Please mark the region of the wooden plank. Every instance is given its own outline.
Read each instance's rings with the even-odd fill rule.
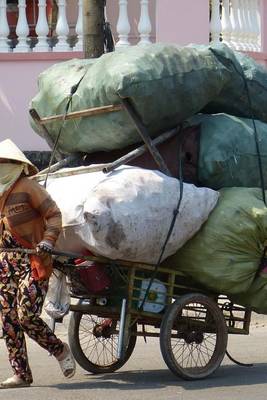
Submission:
[[[67,115],[63,114],[46,117],[40,119],[40,124],[43,125],[47,123],[50,123],[59,120],[63,120],[75,119],[83,117],[87,117],[99,115],[108,113],[121,111],[123,109],[122,105],[118,104],[119,105],[111,105],[93,108],[77,111],[67,113]]]

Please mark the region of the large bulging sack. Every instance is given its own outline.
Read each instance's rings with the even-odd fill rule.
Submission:
[[[232,70],[218,60],[216,55],[206,46],[198,47],[191,46],[179,47],[174,45],[157,43],[146,46],[132,46],[122,51],[105,54],[96,60],[72,60],[54,65],[40,74],[38,82],[39,91],[32,101],[30,107],[35,108],[41,117],[64,113],[71,87],[76,84],[82,79],[72,99],[71,111],[77,111],[89,108],[121,103],[121,98],[129,97],[152,138],[165,130],[174,127],[186,118],[198,112],[211,101],[219,96],[222,89],[232,78]],[[59,140],[58,149],[65,153],[79,152],[90,153],[97,151],[108,151],[125,147],[141,141],[139,134],[125,110],[117,112],[65,121],[64,128]],[[55,121],[46,125],[53,141],[57,137],[62,121]],[[34,130],[42,136],[41,132],[32,119],[31,124]]]
[[[255,311],[267,313],[267,286],[266,271],[258,275],[265,245],[267,236],[267,209],[262,200],[262,194],[260,189],[252,188],[228,188],[220,191],[220,197],[217,205],[199,232],[180,249],[176,254],[165,261],[164,265],[183,271],[185,275],[209,290],[227,295],[242,305],[252,307]]]
[[[207,115],[203,114],[192,117],[188,121],[188,125],[199,126],[200,131],[197,174],[199,185],[209,187],[217,190],[224,187],[261,187],[261,183],[259,165],[259,158],[257,153],[253,120],[245,118],[240,118],[225,114],[221,114]],[[255,121],[259,143],[260,154],[265,188],[267,188],[267,124],[260,121]]]
[[[266,99],[267,91],[267,71],[265,66],[261,65],[251,57],[239,52],[231,50],[227,46],[219,44],[209,47],[219,62],[223,64],[231,73],[232,79],[225,83],[224,87],[219,95],[215,97],[205,108],[205,112],[210,113],[218,113],[222,112],[237,116],[248,118],[254,118],[267,123]]]
[[[142,262],[155,263],[158,259],[173,217],[173,212],[177,206],[180,196],[180,184],[177,179],[168,177],[160,172],[134,167],[123,166],[106,176],[101,172],[58,178],[48,182],[47,190],[56,202],[61,210],[63,218],[63,228],[57,243],[57,249],[64,251],[82,252],[89,250],[94,253],[113,259],[122,259]],[[179,213],[171,236],[166,248],[163,259],[172,254],[199,230],[218,200],[219,193],[207,188],[199,188],[190,184],[183,184],[183,194]]]
[[[82,253],[89,247],[87,241],[89,234],[89,227],[84,217],[84,204],[90,195],[90,192],[97,183],[106,178],[105,174],[101,172],[95,172],[93,173],[78,174],[53,179],[49,177],[47,184],[47,190],[51,196],[56,202],[62,213],[62,230],[56,244],[57,250]],[[72,173],[81,169],[82,168],[71,168]]]
[[[157,171],[152,171],[134,167],[122,167],[97,184],[91,191],[88,199],[84,204],[84,215],[89,227],[88,246],[94,252],[112,259],[120,259],[151,263],[157,262],[165,240],[173,217],[173,213],[177,206],[180,195],[180,184],[177,179],[168,177]],[[172,254],[197,232],[217,202],[218,192],[205,188],[199,188],[190,184],[184,184],[182,200],[179,213],[170,238],[167,244],[163,259]]]

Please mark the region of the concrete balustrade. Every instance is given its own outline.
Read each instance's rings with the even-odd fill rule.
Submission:
[[[260,52],[262,47],[261,38],[261,8],[263,4],[261,0],[211,0],[210,36],[213,43],[223,42],[236,50],[250,51],[255,52]]]
[[[12,52],[17,53],[40,52],[59,52],[82,51],[83,47],[83,27],[82,0],[57,0],[53,15],[53,19],[57,20],[52,22],[52,0],[18,0],[17,5],[13,3],[11,4],[6,0],[0,0],[0,53],[5,53]],[[137,30],[137,44],[144,45],[151,43],[151,33],[150,0],[136,0],[136,8],[139,13],[137,22],[136,19],[136,14],[133,19],[130,14],[128,0],[114,0],[108,6],[109,12],[107,16],[108,19],[116,8],[118,12],[118,19],[112,26],[113,35],[116,39],[116,49],[123,47],[133,45],[131,30]],[[29,11],[30,7],[34,7],[35,22],[33,28],[29,23]],[[17,21],[15,26],[9,23],[10,19]]]

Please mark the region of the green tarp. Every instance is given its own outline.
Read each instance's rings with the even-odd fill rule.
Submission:
[[[153,44],[146,46],[132,46],[123,51],[106,54],[93,61],[79,60],[73,60],[53,65],[39,76],[39,92],[30,104],[30,108],[35,108],[41,117],[64,113],[68,95],[73,85],[78,83],[81,77],[85,74],[72,100],[71,110],[75,111],[94,107],[120,103],[120,97],[129,97],[152,137],[158,135],[162,130],[166,130],[175,126],[186,118],[198,112],[208,103],[219,95],[222,89],[232,78],[232,71],[217,60],[216,55],[207,47],[179,47],[174,45],[160,44]],[[65,153],[105,151],[121,148],[141,141],[135,127],[125,111],[121,111],[98,116],[66,121],[59,143],[58,148]],[[62,122],[57,122],[46,124],[51,136],[55,140]],[[31,121],[33,128],[40,134],[38,127]],[[231,50],[225,49],[226,53]]]
[[[252,58],[242,53],[235,51],[231,51],[221,44],[217,46],[211,47],[211,51],[215,53],[219,62],[220,62],[232,72],[232,78],[224,87],[220,94],[210,102],[204,111],[208,113],[220,113],[222,112],[237,116],[249,118],[254,118],[262,121],[267,122],[266,98],[267,94],[267,72],[266,67],[262,66]]]
[[[260,264],[267,235],[267,209],[263,203],[261,189],[245,188],[230,188],[221,190],[221,194],[218,204],[198,233],[190,240],[173,256],[167,259],[163,264],[181,271],[187,276],[208,289],[218,293],[227,295],[242,305],[249,306],[258,312],[267,313],[267,273],[258,274]]]
[[[200,185],[216,189],[238,186],[243,187],[261,187],[259,167],[259,160],[256,148],[253,120],[240,118],[224,114],[204,115],[205,114],[193,117],[187,121],[189,125],[200,125],[199,155],[198,162],[198,180]],[[265,188],[267,188],[267,124],[259,121],[255,121],[256,128],[259,141],[259,145]]]
[[[253,115],[257,119],[267,122],[267,111],[265,105],[267,90],[267,74],[265,69],[248,56],[235,52],[223,44],[212,46],[193,46],[179,47],[174,45],[158,43],[146,46],[133,46],[121,51],[106,54],[95,60],[73,60],[56,64],[42,73],[39,78],[39,92],[30,104],[30,108],[35,108],[41,117],[64,113],[71,87],[79,82],[83,78],[72,100],[71,111],[77,111],[93,107],[120,103],[120,97],[129,97],[152,137],[175,126],[187,118],[203,110],[208,113],[226,112],[230,114],[249,118]],[[135,127],[124,110],[99,116],[82,118],[66,122],[59,141],[58,149],[65,153],[107,151],[125,147],[141,141]],[[57,136],[62,122],[57,121],[46,125],[53,141]],[[37,133],[42,133],[31,119],[32,126]]]

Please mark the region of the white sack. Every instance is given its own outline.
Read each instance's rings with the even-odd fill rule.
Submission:
[[[122,259],[143,262],[156,263],[172,220],[174,210],[179,200],[180,184],[177,179],[168,177],[160,172],[143,169],[135,167],[123,166],[105,176],[102,172],[96,172],[59,178],[48,181],[47,190],[58,205],[61,210],[63,219],[63,228],[56,246],[58,250],[73,252],[83,252],[86,248],[96,254],[103,255],[112,259]],[[165,251],[163,259],[173,254],[190,238],[197,232],[216,204],[219,193],[207,188],[198,188],[193,185],[184,183],[183,188],[183,198],[173,231]]]
[[[111,259],[120,259],[151,263],[157,262],[173,217],[173,213],[178,203],[180,191],[180,184],[178,180],[167,176],[159,172],[133,167],[124,166],[110,174],[93,187],[87,200],[84,204],[84,214],[89,226],[88,248],[95,253],[106,256]],[[183,184],[183,197],[175,225],[164,254],[163,259],[175,253],[189,239],[197,232],[215,206],[220,193],[207,188],[198,188],[191,184]]]
[[[88,173],[48,179],[47,190],[51,196],[55,201],[60,209],[62,214],[62,230],[56,244],[56,250],[82,253],[88,246],[89,226],[84,217],[84,204],[90,195],[90,190],[98,183],[107,177],[103,172],[94,172],[92,173]],[[79,170],[82,168],[71,168],[70,170],[75,173],[75,170]],[[62,171],[66,171],[69,169],[64,169]]]

